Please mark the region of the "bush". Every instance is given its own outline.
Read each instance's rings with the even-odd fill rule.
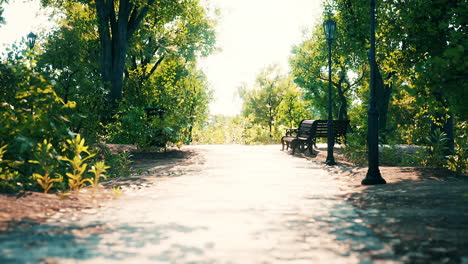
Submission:
[[[75,107],[73,101],[66,104],[56,95],[51,84],[39,75],[32,72],[22,65],[1,65],[0,72],[3,76],[0,80],[0,94],[6,95],[0,99],[0,158],[0,192],[15,192],[21,190],[43,190],[47,192],[54,189],[64,190],[70,188],[77,190],[92,180],[92,172],[87,171],[88,165],[87,159],[93,156],[88,150],[84,140],[79,135],[75,136],[69,129],[70,118],[63,113]],[[6,79],[7,83],[3,83]]]
[[[444,166],[451,170],[461,174],[468,175],[468,141],[466,136],[464,134],[464,136],[455,141],[455,155],[449,155],[447,158],[447,164]]]
[[[124,103],[120,106],[119,112],[113,117],[114,121],[109,123],[106,127],[106,138],[110,143],[123,144],[135,144],[140,148],[152,147],[165,148],[172,143],[180,146],[184,142],[189,142],[189,136],[186,132],[188,123],[177,119],[177,115],[166,114],[166,115],[148,117],[144,107],[137,107],[128,105]]]
[[[361,165],[367,164],[367,145],[366,138],[367,132],[362,129],[357,129],[352,133],[347,134],[346,143],[342,149],[343,149],[345,157],[351,162],[356,164]]]

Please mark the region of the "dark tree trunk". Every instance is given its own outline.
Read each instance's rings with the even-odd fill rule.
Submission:
[[[105,88],[110,91],[110,99],[112,103],[119,102],[123,96],[123,82],[125,66],[125,61],[128,48],[128,44],[130,39],[148,12],[149,6],[153,4],[155,0],[149,0],[147,4],[143,7],[134,4],[129,0],[120,0],[118,5],[119,9],[117,15],[115,9],[114,0],[96,0],[95,5],[98,21],[98,30],[100,38],[100,56],[102,80]]]
[[[436,119],[443,124],[441,125],[434,124],[431,126],[432,134],[436,128],[438,128],[447,135],[448,140],[447,145],[447,149],[445,153],[446,156],[455,154],[455,147],[454,140],[455,136],[454,131],[454,119],[453,114],[449,111],[445,112],[436,114]],[[433,94],[435,98],[445,109],[449,109],[449,104],[440,91]]]
[[[385,84],[382,75],[378,66],[377,61],[368,61],[373,64],[375,68],[375,77],[376,93],[377,107],[379,114],[379,130],[385,132],[387,129],[388,112],[389,108],[392,90],[392,86],[389,81],[389,84]],[[389,73],[387,79],[391,79],[395,72],[391,72],[393,73]]]
[[[346,75],[346,69],[345,67],[341,67],[341,74],[340,79],[337,83],[333,83],[337,90],[338,94],[338,101],[339,99],[338,106],[338,120],[347,120],[348,118],[347,109],[348,111],[348,105],[346,95],[346,93],[349,89],[350,84],[347,82]],[[343,84],[347,84],[347,88],[343,86]]]
[[[348,116],[347,112],[348,106],[346,98],[343,93],[339,95],[340,103],[338,114],[338,120],[348,120]]]

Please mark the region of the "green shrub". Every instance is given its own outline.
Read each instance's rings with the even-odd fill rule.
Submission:
[[[8,145],[4,149],[3,158],[10,161],[8,165],[9,170],[14,172],[15,177],[8,176],[10,184],[14,177],[14,185],[26,190],[35,190],[39,187],[37,180],[32,177],[34,173],[44,176],[44,171],[30,161],[37,160],[36,154],[40,153],[42,149],[36,147],[47,139],[47,145],[51,144],[54,149],[62,149],[66,140],[72,138],[72,133],[68,130],[69,119],[63,115],[64,110],[75,107],[72,103],[66,104],[56,95],[51,84],[47,82],[40,75],[33,73],[22,65],[3,65],[1,74],[9,75],[8,84],[0,83],[0,93],[8,95],[0,99],[0,142],[0,146]],[[15,92],[7,92],[3,89],[11,89]]]
[[[106,137],[110,143],[123,144],[136,144],[139,148],[156,147],[164,149],[171,144],[181,145],[184,142],[189,141],[189,136],[187,132],[188,123],[177,119],[177,115],[166,115],[147,117],[144,107],[138,107],[130,106],[124,103],[125,104],[121,104],[119,112],[113,117],[114,121],[110,123],[106,126],[107,133]]]
[[[428,145],[427,158],[424,162],[425,166],[438,167],[443,167],[446,163],[446,156],[445,154],[448,149],[447,142],[448,144],[449,139],[446,134],[439,129],[435,129],[433,133],[425,138]]]
[[[104,147],[102,150],[102,154],[103,158],[110,167],[107,171],[107,175],[111,178],[120,177],[126,177],[131,175],[133,171],[131,166],[130,166],[133,161],[131,160],[132,154],[126,151],[119,153],[113,154],[108,148]]]
[[[6,65],[0,63],[0,94],[4,96],[0,100],[0,192],[14,192],[22,190],[43,190],[47,192],[54,189],[63,190],[70,188],[78,190],[90,181],[91,172],[85,170],[88,166],[87,160],[92,156],[80,135],[75,136],[69,129],[70,119],[65,113],[72,111],[76,105],[72,102],[65,104],[55,93],[51,84],[38,74],[31,71],[22,64]]]
[[[346,142],[342,148],[345,156],[349,161],[359,165],[367,164],[367,151],[366,132],[361,129],[356,129],[354,132],[347,135]]]
[[[455,141],[455,155],[449,155],[447,158],[447,164],[444,166],[451,170],[461,174],[468,175],[468,142],[467,137],[462,137],[458,139],[460,140]]]

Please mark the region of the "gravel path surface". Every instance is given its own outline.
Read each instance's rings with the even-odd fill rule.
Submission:
[[[337,181],[326,171],[316,164],[280,151],[278,145],[268,146],[235,146],[190,146],[186,148],[199,154],[197,160],[189,164],[175,165],[170,168],[146,167],[150,173],[137,184],[129,184],[124,190],[124,195],[105,204],[102,208],[85,210],[78,219],[53,218],[47,224],[0,236],[0,263],[242,263],[396,263],[392,251],[376,238],[365,222],[341,196],[344,192]]]

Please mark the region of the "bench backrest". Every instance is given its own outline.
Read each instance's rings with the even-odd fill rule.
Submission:
[[[305,119],[300,122],[299,127],[297,133],[297,137],[301,137],[308,138],[310,137],[314,120],[306,119]]]
[[[307,138],[312,137],[327,137],[328,128],[327,126],[328,120],[315,120],[305,119],[300,122],[297,137],[305,137]],[[349,125],[350,120],[333,120],[333,128],[335,137],[345,136]]]

